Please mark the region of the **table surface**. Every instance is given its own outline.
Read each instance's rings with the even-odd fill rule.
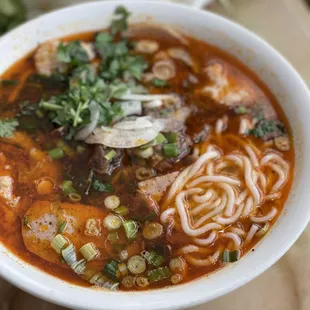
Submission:
[[[305,0],[220,0],[207,8],[210,10],[234,20],[260,35],[282,53],[300,73],[306,82],[310,85],[310,64],[308,56],[310,52],[310,9],[306,9]],[[310,310],[310,264],[308,260],[310,253],[310,226],[282,259],[259,277],[243,287],[227,295],[207,304],[192,308],[192,310],[300,310]],[[24,310],[28,309],[45,310],[59,310],[63,308],[47,303],[13,287],[9,284],[0,280],[0,299],[9,300],[9,302],[0,303],[0,310]],[[25,0],[33,16],[52,8],[78,2],[70,0]]]

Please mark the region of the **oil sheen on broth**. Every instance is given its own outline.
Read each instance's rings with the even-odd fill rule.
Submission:
[[[238,260],[268,233],[282,209],[290,190],[294,165],[294,153],[289,126],[278,103],[270,91],[251,71],[230,55],[208,44],[186,36],[168,27],[153,24],[127,25],[128,13],[124,7],[116,10],[109,29],[98,33],[88,33],[43,43],[32,53],[14,65],[1,77],[0,100],[0,217],[0,240],[13,252],[27,262],[53,275],[79,285],[100,287],[113,290],[144,290],[187,282]]]

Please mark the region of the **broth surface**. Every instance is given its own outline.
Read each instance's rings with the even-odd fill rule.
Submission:
[[[183,283],[208,274],[228,263],[223,257],[225,250],[229,260],[255,249],[256,244],[276,220],[282,210],[290,191],[294,166],[294,149],[289,125],[278,102],[264,83],[250,70],[229,54],[215,47],[191,37],[184,37],[186,44],[170,33],[160,28],[139,25],[133,27],[129,37],[131,41],[140,42],[144,40],[157,42],[159,48],[154,52],[142,53],[133,48],[133,54],[142,56],[148,64],[147,74],[154,72],[154,65],[160,61],[173,62],[175,75],[165,83],[149,82],[145,76],[139,83],[151,94],[177,94],[182,101],[178,111],[188,107],[191,113],[181,123],[181,130],[176,131],[180,140],[183,134],[187,144],[186,155],[179,157],[182,150],[179,144],[179,155],[171,157],[160,166],[153,163],[153,159],[136,156],[137,152],[129,148],[123,149],[120,163],[108,173],[100,173],[95,156],[99,143],[91,144],[66,138],[62,127],[53,122],[47,112],[37,105],[42,99],[47,100],[68,90],[68,73],[62,73],[57,76],[44,76],[38,72],[34,51],[19,61],[2,75],[0,91],[0,119],[18,118],[19,125],[12,137],[0,137],[0,240],[15,254],[30,264],[66,281],[88,287],[89,282],[75,272],[50,246],[51,238],[60,233],[75,245],[77,251],[84,244],[92,242],[102,254],[86,266],[107,276],[104,267],[113,260],[120,264],[122,251],[127,251],[126,265],[130,256],[141,255],[142,251],[155,252],[165,260],[160,266],[170,268],[170,275],[152,283],[146,272],[160,268],[148,263],[145,272],[137,274],[128,272],[109,279],[120,283],[121,290],[139,290],[164,287],[173,283],[178,276]],[[166,187],[162,179],[159,183],[165,187],[163,193],[156,193],[153,186],[146,188],[141,182],[175,172],[181,172],[197,162],[198,157],[207,152],[210,145],[221,155],[210,161],[218,164],[223,157],[223,175],[236,180],[240,175],[240,187],[249,185],[243,178],[243,168],[226,159],[225,155],[234,154],[248,157],[245,147],[251,147],[260,161],[270,153],[280,157],[260,169],[254,167],[251,173],[257,187],[263,188],[258,170],[266,175],[264,191],[257,191],[261,201],[248,215],[239,217],[236,221],[197,236],[191,236],[184,231],[184,223],[176,210],[172,221],[170,215],[163,220],[161,216],[166,209],[180,210],[175,201],[177,193],[169,200],[169,189],[176,177]],[[127,211],[122,220],[134,221],[138,226],[135,238],[129,239],[123,226],[111,231],[104,226],[106,216],[114,212],[105,206],[105,198],[115,194]],[[198,183],[196,196],[210,190],[220,197],[226,197],[225,190],[215,182]],[[122,279],[129,274],[134,277],[143,276],[151,282],[145,286],[136,284],[131,287],[124,286]],[[64,42],[75,41],[94,42],[97,33],[83,33],[60,39]],[[164,230],[159,236],[149,239],[145,238],[143,231],[151,223],[158,223]],[[169,108],[162,107],[154,110],[146,108],[142,115],[150,115],[154,118],[171,117]],[[174,48],[184,49],[194,63],[189,64],[167,52]],[[100,235],[86,233],[87,219],[97,219],[100,227]],[[70,180],[75,193],[81,198],[76,201],[64,191],[63,183]],[[193,242],[195,238],[206,239],[213,230],[217,235],[210,244],[203,246]],[[168,263],[173,259],[180,259],[186,266],[179,272],[175,272]],[[47,152],[58,147],[65,143],[64,156],[57,159]],[[195,229],[195,222],[208,212],[189,214],[187,220]],[[101,184],[112,186],[114,192],[96,190],[93,185],[95,179]],[[152,171],[151,175],[138,180],[136,171],[142,167]],[[266,221],[254,222],[250,218],[267,216],[274,207],[276,214]],[[196,203],[195,193],[183,201],[187,210]],[[276,191],[272,191],[281,172],[285,173],[285,180]],[[289,167],[285,172],[272,170],[272,164],[281,167],[282,160]],[[190,262],[192,258],[209,262],[204,265]],[[97,53],[91,63],[99,65],[100,57]],[[248,129],[240,133],[241,118]],[[39,185],[43,180],[53,184],[50,191],[47,183],[42,183],[41,193]],[[259,128],[270,120],[271,129]],[[211,89],[218,83],[224,85],[220,90]],[[186,191],[194,176],[180,190]],[[237,198],[241,193],[232,186],[232,191]],[[247,241],[251,229],[256,229],[253,236]],[[232,237],[221,237],[223,233],[233,233]],[[220,81],[225,72],[227,79],[226,83]],[[12,191],[8,190],[10,180],[13,180]],[[286,147],[279,149],[279,141],[284,143]],[[205,223],[215,221],[216,214]],[[159,146],[153,146],[153,152],[158,152]],[[274,198],[266,198],[268,193],[274,194]],[[277,121],[276,134],[272,131]],[[207,171],[207,165],[200,170]],[[256,198],[249,195],[253,202]],[[218,252],[218,256],[209,257]],[[165,133],[167,139],[172,137]],[[234,92],[233,99],[229,94]],[[233,213],[238,211],[237,205]],[[173,273],[177,276],[172,280]]]

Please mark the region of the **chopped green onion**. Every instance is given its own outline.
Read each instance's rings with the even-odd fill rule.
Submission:
[[[91,242],[82,246],[79,251],[82,255],[87,261],[91,261],[96,259],[100,256],[100,252],[98,248],[94,245],[95,244]]]
[[[144,288],[148,286],[149,284],[149,282],[147,278],[145,277],[137,277],[136,280],[137,287],[138,286],[142,288]]]
[[[138,230],[138,225],[135,221],[131,220],[127,220],[123,222],[123,224],[125,231],[126,236],[128,239],[132,239],[136,238],[136,237]]]
[[[60,254],[63,248],[69,243],[67,239],[60,234],[58,234],[52,239],[51,243],[51,247],[59,254]]]
[[[147,275],[148,277],[149,282],[151,283],[166,279],[171,277],[171,273],[170,269],[166,266],[164,267],[160,267],[156,269],[149,271]]]
[[[235,262],[239,260],[240,256],[240,252],[239,250],[231,251],[228,250],[224,250],[223,255],[222,253],[222,258],[223,262]]]
[[[160,133],[156,136],[155,140],[157,144],[155,145],[163,144],[163,143],[167,142],[167,140],[165,136],[161,133]]]
[[[116,154],[115,150],[112,150],[110,151],[106,154],[104,156],[108,161],[112,160],[115,156],[117,153]]]
[[[81,201],[82,198],[80,194],[76,193],[72,192],[74,193],[69,193],[68,195],[69,199],[73,202],[77,202]]]
[[[260,238],[266,235],[270,227],[270,223],[267,222],[256,234],[256,236]]]
[[[91,277],[89,280],[90,283],[92,284],[96,284],[97,280],[102,276],[102,273],[100,272],[95,272]]]
[[[155,138],[148,143],[139,147],[142,149],[146,149],[146,148],[162,144],[167,142],[167,140],[165,136],[161,133],[160,133],[155,137],[157,138]]]
[[[77,262],[77,258],[75,248],[73,244],[68,245],[66,248],[61,251],[62,256],[66,262],[70,267],[76,263]]]
[[[62,149],[58,148],[54,148],[54,149],[48,151],[49,154],[52,159],[60,159],[64,157],[64,153]]]
[[[169,133],[165,133],[165,136],[169,143],[177,143],[178,135],[178,133],[176,132],[167,132]]]
[[[128,270],[133,274],[135,274],[135,275],[143,273],[146,269],[146,263],[144,258],[138,255],[137,255],[130,257],[127,263]]]
[[[143,229],[142,234],[144,238],[149,240],[153,240],[162,236],[164,229],[163,231],[163,227],[160,223],[156,222],[152,222],[150,223],[146,223]]]
[[[75,156],[75,153],[73,149],[69,146],[62,140],[58,140],[56,144],[58,148],[62,150],[66,156],[71,157],[71,158]]]
[[[171,143],[167,144],[164,144],[163,147],[163,152],[166,157],[177,157],[179,154],[179,149],[177,144],[175,143]]]
[[[112,231],[111,233],[110,231],[107,237],[108,240],[112,243],[117,243],[119,240],[118,232],[116,231]]]
[[[119,254],[120,260],[122,261],[126,261],[128,258],[129,257],[128,252],[127,250],[122,250]]]
[[[173,273],[183,273],[186,268],[187,268],[186,261],[181,257],[177,257],[170,260],[169,265],[170,268]]]
[[[108,289],[114,291],[119,289],[119,283],[112,280],[103,275],[102,275],[96,280],[95,285],[96,285],[100,287],[103,287]]]
[[[119,264],[120,263],[114,260],[111,260],[110,262],[106,264],[103,271],[106,276],[116,281],[118,281],[117,272]]]
[[[60,224],[58,231],[58,233],[62,233],[66,228],[67,227],[67,223],[68,222],[64,221]]]
[[[172,274],[170,281],[171,279],[172,284],[177,284],[181,282],[182,280],[182,276],[179,274],[174,274],[173,276]]]
[[[115,230],[120,228],[122,224],[122,222],[121,218],[115,215],[111,214],[110,214],[106,216],[103,223],[105,227],[109,230]]]
[[[122,280],[122,285],[127,288],[131,288],[133,287],[135,282],[135,278],[132,276],[125,276]]]
[[[65,195],[68,195],[70,193],[76,192],[75,187],[74,189],[72,181],[68,180],[64,180],[60,186],[60,187]]]
[[[86,268],[86,263],[85,259],[81,259],[81,260],[76,262],[71,265],[71,267],[74,271],[75,273],[79,275],[83,274]]]
[[[152,251],[143,251],[141,254],[142,257],[146,259],[146,260],[149,264],[154,266],[155,267],[159,267],[164,263],[165,259],[162,255],[157,254],[154,250],[150,250]]]
[[[96,270],[90,268],[86,268],[81,276],[83,279],[89,282],[90,282],[90,281],[97,272]]]
[[[164,87],[168,85],[168,82],[164,80],[157,78],[153,78],[152,81],[152,85],[156,87]]]
[[[127,207],[123,205],[121,206],[120,206],[113,210],[114,212],[123,217],[128,215],[129,211]]]
[[[119,197],[115,195],[111,195],[111,196],[106,197],[104,201],[104,203],[106,207],[107,208],[111,210],[113,210],[117,208],[118,206],[119,208],[120,203],[120,199]]]
[[[153,148],[151,147],[147,147],[149,148],[142,149],[140,148],[135,150],[135,154],[140,157],[146,159],[152,156],[153,154]]]
[[[127,265],[124,263],[120,263],[118,266],[118,271],[122,277],[127,276],[128,272]]]

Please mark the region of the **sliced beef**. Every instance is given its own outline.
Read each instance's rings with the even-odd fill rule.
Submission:
[[[90,168],[94,171],[100,174],[106,174],[111,175],[114,170],[120,166],[122,161],[123,155],[123,153],[121,149],[115,149],[116,154],[111,160],[107,160],[104,156],[111,150],[107,148],[102,145],[96,145],[93,153],[90,159],[89,164]]]
[[[155,200],[159,201],[168,188],[173,182],[176,178],[178,176],[179,172],[174,172],[163,175],[155,177],[138,183],[138,186],[140,190],[148,195],[152,196]]]

